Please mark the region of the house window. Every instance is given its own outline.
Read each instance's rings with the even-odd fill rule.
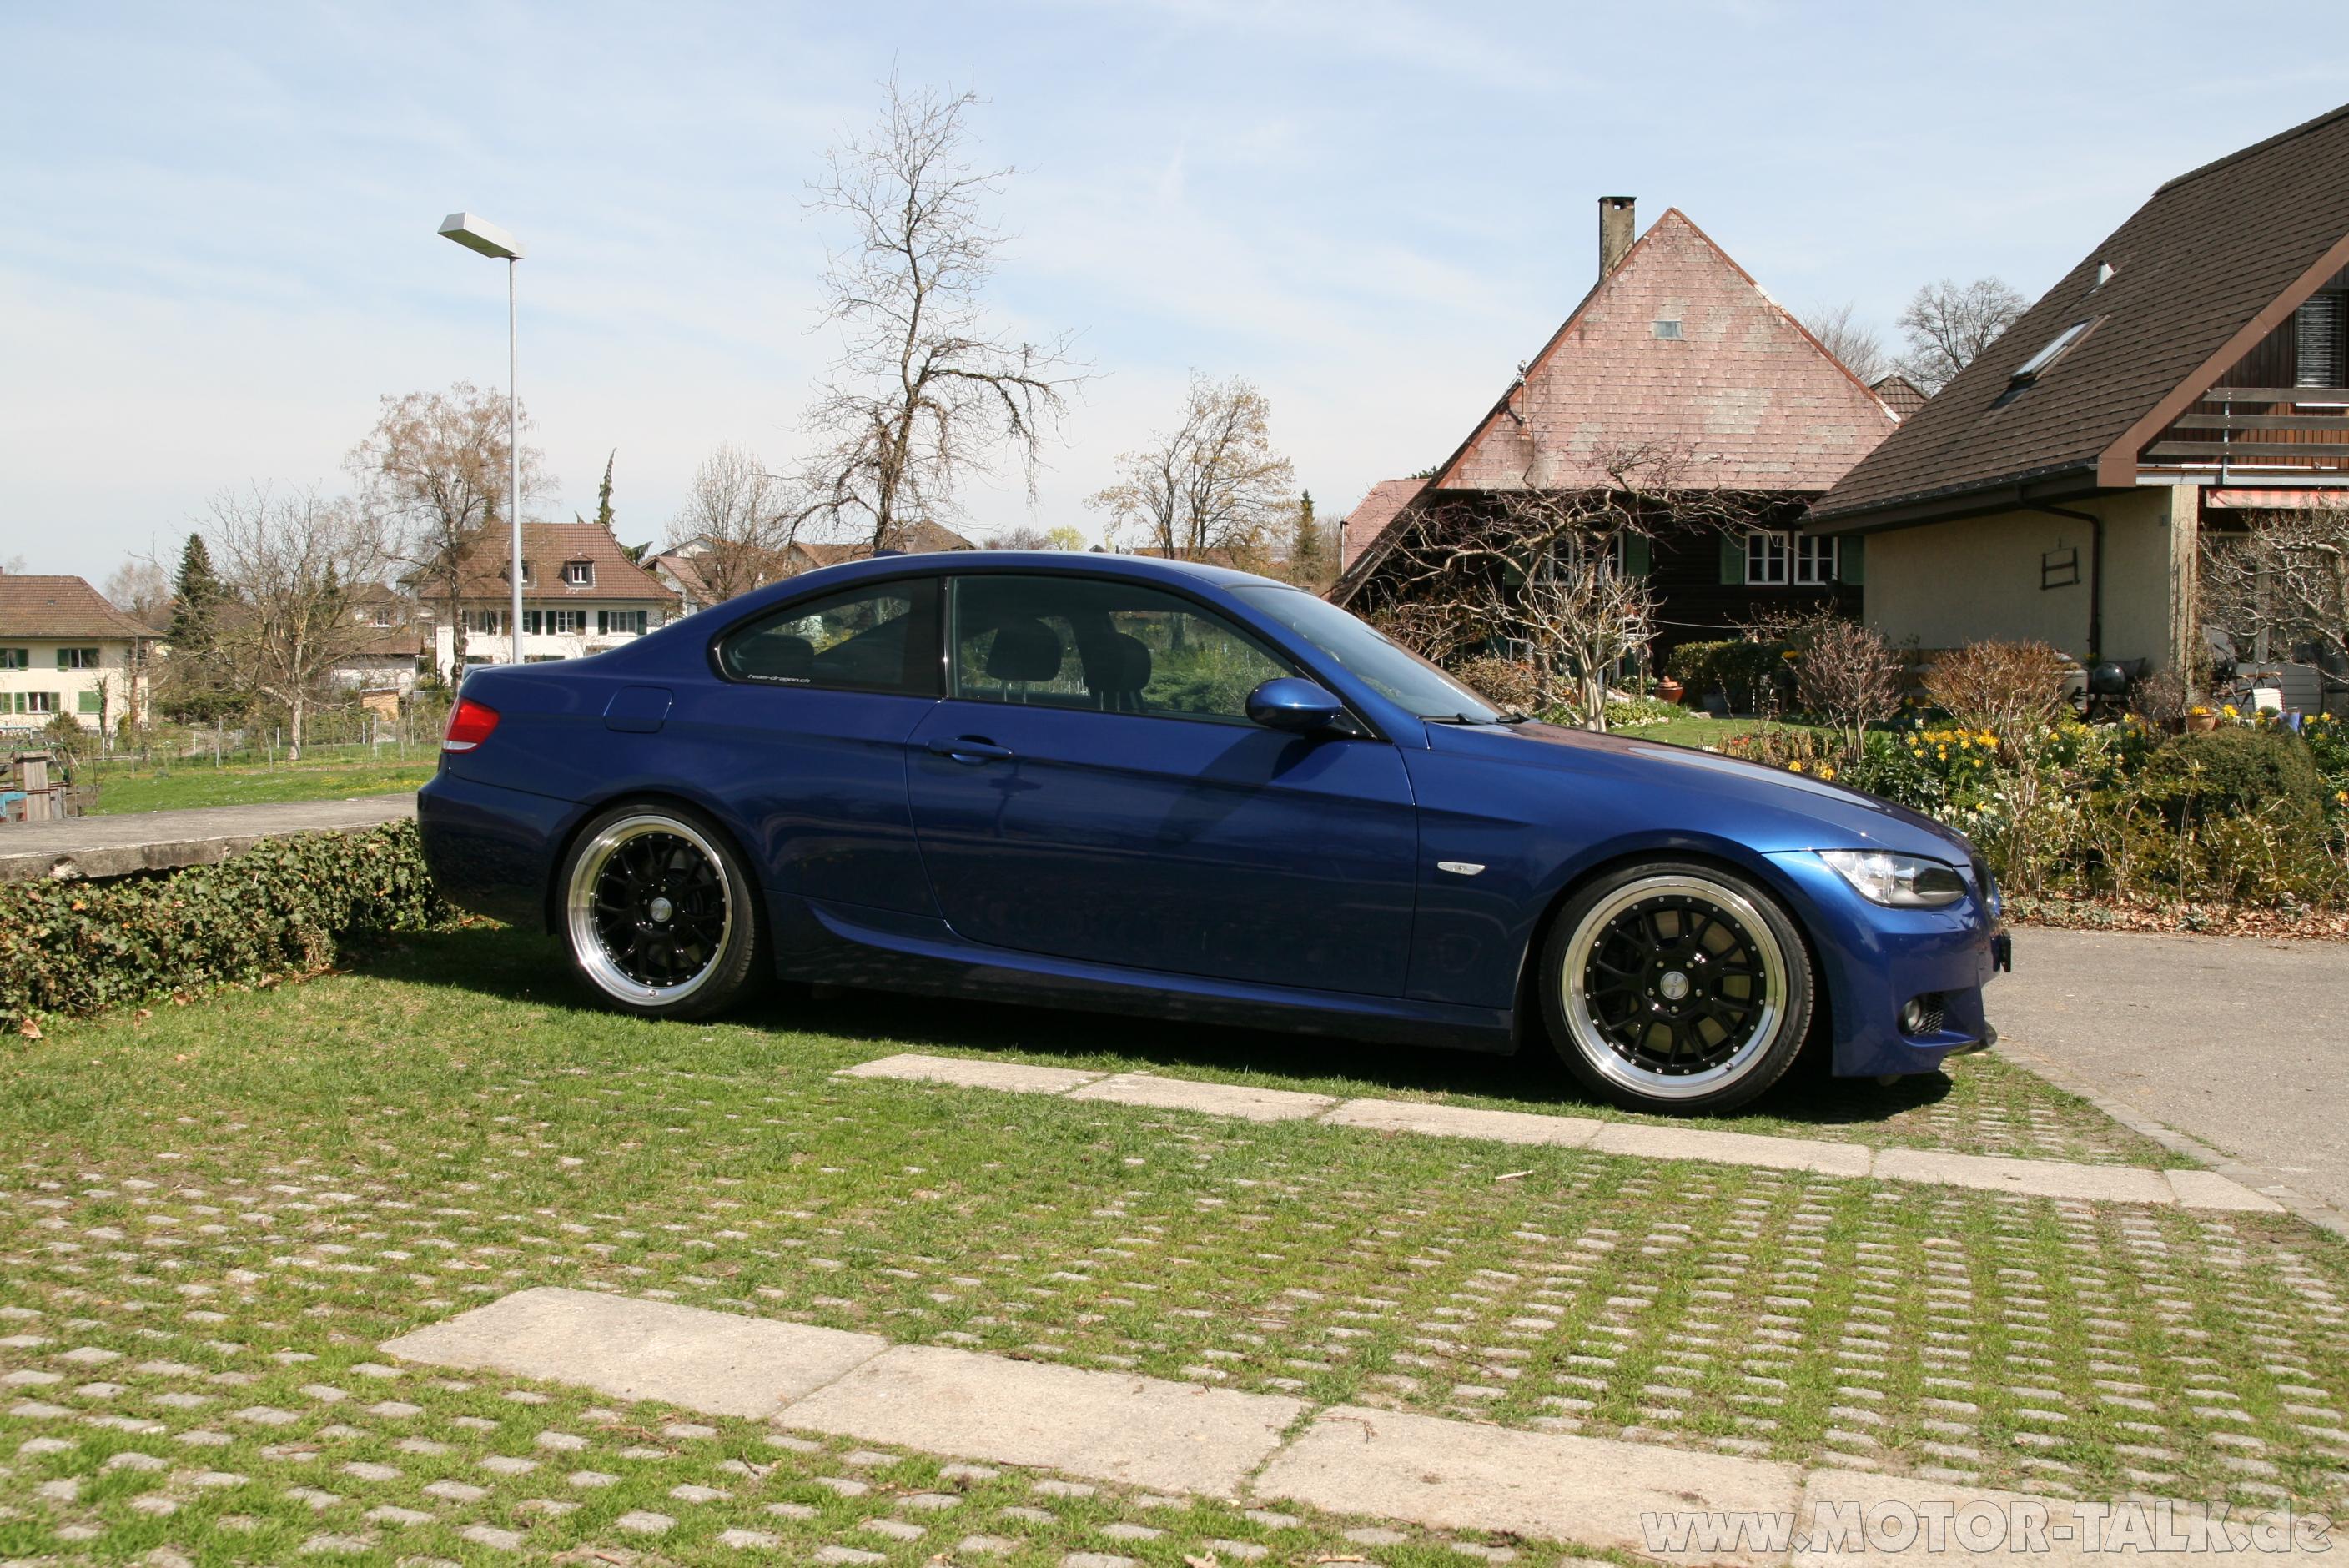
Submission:
[[[505,624],[505,612],[494,610],[467,610],[462,613],[463,626],[469,634],[494,635],[502,634]]]
[[[578,635],[585,632],[587,613],[580,610],[524,611],[523,626],[526,635]]]
[[[1682,321],[1678,318],[1658,318],[1651,323],[1651,333],[1655,338],[1664,340],[1681,340],[1683,336]]]
[[[526,560],[523,562],[523,572],[522,580],[524,586],[533,586],[535,583],[534,567],[533,563]],[[500,566],[499,576],[502,581],[511,582],[512,574],[511,563]]]
[[[566,585],[577,587],[592,586],[594,583],[594,570],[592,562],[583,561],[567,562],[564,568],[563,580]]]
[[[2048,370],[2080,340],[2093,325],[2093,321],[2083,321],[2070,325],[2026,360],[2011,374],[2011,382],[2014,384],[2029,383]]]
[[[2337,294],[2314,294],[2295,312],[2296,359],[2295,387],[2330,388],[2343,387],[2349,366],[2344,366],[2344,325],[2349,311],[2344,309],[2344,295]]]
[[[1816,537],[1806,535],[1794,539],[1794,582],[1799,585],[1831,585],[1839,580],[1840,540],[1833,537]]]
[[[1790,537],[1786,532],[1757,531],[1747,533],[1745,541],[1745,582],[1750,585],[1785,585],[1789,580]]]
[[[629,611],[600,611],[596,613],[598,635],[641,635],[647,630],[647,612],[641,610]]]
[[[100,667],[99,649],[93,647],[61,647],[57,650],[57,668],[63,671],[95,670]]]
[[[0,647],[0,671],[10,670],[24,670],[29,667],[29,649],[23,647]]]
[[[13,694],[0,693],[0,712],[31,715],[51,715],[59,710],[60,694],[50,692],[18,692]]]

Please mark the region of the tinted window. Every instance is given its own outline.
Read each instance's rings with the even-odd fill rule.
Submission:
[[[788,606],[729,636],[720,647],[719,663],[730,677],[763,684],[936,696],[937,688],[935,579],[892,581]]]
[[[1250,606],[1287,626],[1346,671],[1419,718],[1462,719],[1476,723],[1490,723],[1503,717],[1501,711],[1474,691],[1341,608],[1299,590],[1270,584],[1249,584],[1234,589]]]
[[[1081,577],[988,575],[956,579],[952,668],[955,696],[969,699],[1075,707],[1149,716],[1245,723],[1247,695],[1266,680],[1296,673],[1291,666],[1231,624],[1182,597],[1135,583]]]

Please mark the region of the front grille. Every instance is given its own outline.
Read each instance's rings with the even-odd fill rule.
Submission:
[[[1915,999],[1921,1005],[1922,1021],[1913,1034],[1921,1037],[1940,1033],[1946,1019],[1946,1011],[1941,994],[1929,994]]]

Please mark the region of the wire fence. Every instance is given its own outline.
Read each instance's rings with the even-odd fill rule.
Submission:
[[[421,763],[436,758],[449,705],[420,692],[390,713],[357,707],[322,709],[305,715],[299,758],[293,757],[288,727],[280,720],[154,725],[124,732],[85,731],[67,746],[58,748],[50,731],[17,727],[0,732],[0,749],[48,748],[66,751],[67,766],[77,777],[97,783],[109,772],[168,769]]]

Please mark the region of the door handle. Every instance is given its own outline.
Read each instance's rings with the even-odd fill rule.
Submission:
[[[932,754],[950,758],[968,766],[975,766],[986,762],[1009,760],[1016,755],[1013,751],[978,738],[936,738],[927,743],[927,748]]]

